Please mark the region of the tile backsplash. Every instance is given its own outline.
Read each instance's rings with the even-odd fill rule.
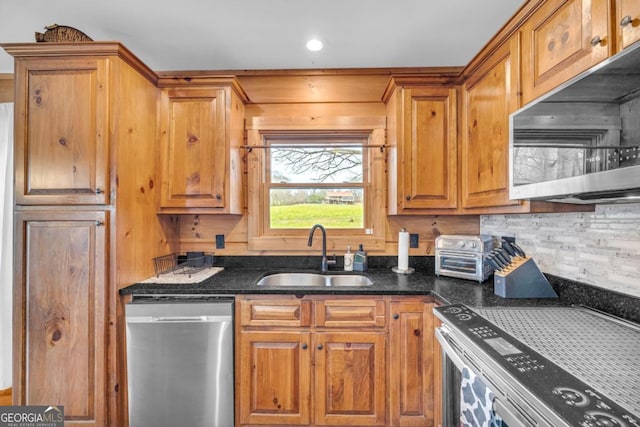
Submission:
[[[595,212],[582,213],[508,215],[484,215],[480,217],[480,229],[482,233],[498,236],[515,236],[518,243],[538,264],[543,272],[552,274],[569,279],[640,297],[640,203],[635,204],[597,205]]]

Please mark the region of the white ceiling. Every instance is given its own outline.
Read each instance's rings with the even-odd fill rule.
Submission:
[[[44,32],[43,27],[55,23],[80,29],[96,41],[120,41],[155,71],[186,70],[301,69],[308,68],[352,68],[454,66],[466,65],[517,10],[524,0],[320,0],[157,0],[0,0],[0,43],[35,41],[34,32]],[[0,48],[0,73],[13,73],[13,59]],[[317,37],[323,41],[325,48],[319,52],[306,51],[305,44],[310,37]]]

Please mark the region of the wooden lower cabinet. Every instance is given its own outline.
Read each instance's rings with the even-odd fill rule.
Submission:
[[[317,425],[345,426],[349,425],[370,426],[385,426],[385,401],[386,393],[385,370],[385,336],[383,331],[362,332],[358,331],[342,331],[338,332],[317,332],[314,338],[315,421]]]
[[[308,425],[310,421],[310,389],[311,365],[310,331],[243,331],[240,335],[240,362],[236,370],[240,375],[240,392],[236,401],[240,408],[240,424]]]
[[[419,296],[396,297],[384,296],[276,296],[257,295],[236,297],[236,402],[237,426],[267,425],[344,426],[432,426],[434,421],[433,351],[434,345],[432,298]],[[298,326],[283,326],[283,313],[292,313],[286,318],[313,319]]]
[[[107,417],[107,339],[108,335],[106,277],[107,211],[20,211],[16,213],[16,258],[23,261],[16,263],[14,297],[14,320],[16,333],[14,337],[14,362],[13,403],[17,405],[64,405],[65,423],[71,423],[75,426],[105,426]]]

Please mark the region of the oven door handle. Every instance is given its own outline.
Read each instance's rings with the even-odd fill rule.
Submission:
[[[440,344],[442,350],[453,363],[459,371],[462,371],[465,366],[465,364],[460,356],[453,348],[449,343],[448,338],[450,331],[444,324],[435,330],[436,337]]]

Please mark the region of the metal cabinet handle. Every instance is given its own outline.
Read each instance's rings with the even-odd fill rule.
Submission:
[[[100,220],[96,220],[95,223],[95,225],[99,227],[99,226],[103,226],[104,224],[104,222]]]
[[[393,313],[393,319],[397,319],[395,320],[399,319],[399,314],[395,313],[394,315]]]
[[[625,27],[632,23],[633,21],[632,17],[629,15],[625,15],[620,22],[620,26],[623,27]]]
[[[95,193],[96,194],[98,195],[103,193],[104,191],[104,190],[100,188],[96,188]]]
[[[223,197],[219,194],[216,194],[215,198],[218,200],[221,200],[222,198]]]
[[[590,44],[594,47],[601,44],[602,42],[602,40],[600,36],[598,35],[591,40]]]
[[[318,350],[322,350],[323,349],[323,345],[322,344],[318,344],[317,347]]]
[[[407,201],[410,201],[411,200],[411,196],[409,195],[407,195],[406,198]]]
[[[308,345],[305,343],[303,343],[301,347],[304,351],[305,350],[308,348]]]

